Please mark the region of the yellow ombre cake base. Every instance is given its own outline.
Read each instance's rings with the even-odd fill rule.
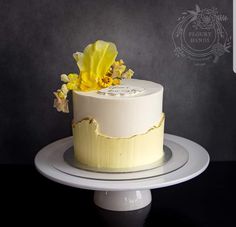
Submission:
[[[164,124],[165,118],[164,114],[162,114],[160,122],[156,124],[145,133],[126,138],[110,137],[103,135],[99,132],[99,126],[95,119],[85,119],[77,123],[73,124],[74,155],[76,160],[84,166],[95,169],[107,171],[117,171],[127,169],[131,170],[154,163],[163,157]]]

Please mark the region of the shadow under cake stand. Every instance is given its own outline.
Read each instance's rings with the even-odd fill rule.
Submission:
[[[68,137],[54,142],[48,145],[39,151],[35,158],[35,164],[38,171],[43,175],[53,181],[69,186],[85,189],[94,190],[94,201],[96,205],[107,210],[122,211],[136,210],[144,207],[151,203],[152,198],[150,189],[160,188],[177,184],[191,179],[199,175],[207,168],[210,159],[208,153],[203,147],[192,141],[175,135],[165,134],[164,144],[165,157],[162,164],[158,163],[148,169],[140,171],[116,173],[104,173],[78,168],[69,162],[73,147],[72,137]]]

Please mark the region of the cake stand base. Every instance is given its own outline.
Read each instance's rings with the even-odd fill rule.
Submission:
[[[159,168],[137,172],[123,173],[101,173],[75,168],[67,163],[64,158],[64,155],[67,150],[73,146],[72,137],[62,139],[48,145],[39,151],[35,158],[35,163],[36,167],[41,174],[53,181],[69,186],[86,189],[94,190],[94,201],[97,206],[107,210],[118,211],[126,211],[137,210],[141,208],[148,207],[147,205],[151,203],[151,194],[150,189],[161,188],[181,183],[189,180],[201,174],[208,166],[210,159],[206,150],[198,144],[187,139],[173,135],[165,134],[164,144],[171,150],[172,154],[171,159]],[[184,154],[189,154],[186,163],[179,162],[181,161]],[[176,166],[176,163],[182,163],[183,165]]]
[[[118,191],[95,191],[94,194],[94,203],[98,206],[102,208],[107,210],[118,211],[128,211],[140,209],[145,207],[150,204],[152,199],[151,195],[151,191],[147,189],[148,190],[138,190]]]

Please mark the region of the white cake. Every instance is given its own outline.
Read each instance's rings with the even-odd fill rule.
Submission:
[[[86,46],[83,52],[77,52],[73,54],[75,60],[79,69],[79,74],[75,73],[65,74],[61,74],[62,87],[55,92],[54,107],[60,112],[69,113],[67,94],[71,91],[73,92],[73,122],[72,126],[73,130],[74,154],[75,161],[79,164],[80,168],[84,168],[99,171],[117,172],[138,170],[150,168],[163,157],[164,122],[165,118],[162,111],[163,87],[159,84],[152,82],[143,80],[131,79],[135,71],[127,68],[123,60],[116,60],[118,53],[115,43],[99,40]]]
[[[122,85],[120,85],[98,91],[84,92],[73,91],[73,109],[74,113],[73,134],[75,158],[80,163],[86,167],[108,171],[121,171],[135,169],[143,169],[159,160],[163,155],[164,116],[162,112],[163,88],[160,84],[143,80],[132,79],[122,80]]]

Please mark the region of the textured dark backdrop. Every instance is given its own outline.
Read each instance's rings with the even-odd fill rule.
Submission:
[[[0,0],[0,60],[1,70],[0,97],[0,117],[1,121],[0,132],[0,163],[33,163],[33,159],[38,150],[54,140],[71,135],[71,126],[72,114],[57,113],[52,107],[53,99],[52,92],[60,86],[59,74],[64,73],[77,72],[77,67],[72,58],[72,53],[76,51],[82,51],[87,44],[98,39],[102,39],[115,42],[119,51],[119,57],[125,59],[127,65],[136,72],[136,77],[161,83],[165,87],[164,100],[164,111],[166,115],[166,132],[186,137],[199,143],[209,151],[212,160],[236,160],[236,120],[236,76],[232,71],[232,54],[226,54],[222,56],[217,64],[209,63],[204,66],[196,66],[192,61],[174,56],[171,35],[174,28],[177,24],[177,19],[183,11],[194,9],[196,4],[203,8],[216,7],[223,14],[228,15],[229,21],[224,24],[228,32],[232,35],[232,0],[186,0],[176,1],[172,0],[140,1],[78,1],[66,1],[58,0],[53,1],[37,0],[6,1]]]

